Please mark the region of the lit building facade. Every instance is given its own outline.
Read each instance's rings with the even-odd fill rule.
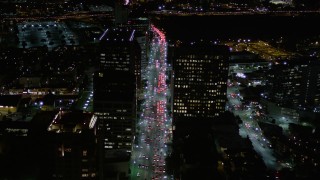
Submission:
[[[109,72],[98,72],[94,77],[94,99],[93,108],[96,114],[99,118],[99,129],[100,133],[101,145],[105,150],[118,149],[124,149],[129,152],[131,152],[134,132],[135,118],[136,114],[135,109],[135,90],[134,77],[131,73]]]
[[[99,179],[107,179],[111,176],[115,178],[122,172],[122,170],[110,168],[110,161],[106,155],[115,152],[126,152],[130,158],[132,147],[135,131],[136,115],[136,92],[140,85],[140,79],[141,73],[140,69],[141,51],[139,44],[135,40],[135,31],[127,28],[106,29],[100,38],[100,67],[99,71],[95,73],[93,81],[93,109],[98,118],[98,133],[99,161],[98,165],[99,169]],[[123,167],[128,173],[129,166],[128,164]],[[112,164],[117,163],[122,160],[116,159]]]
[[[146,68],[148,64],[147,56],[148,48],[148,38],[149,32],[148,34],[149,26],[149,19],[147,18],[143,18],[139,17],[141,18],[130,18],[126,24],[119,24],[118,27],[125,28],[135,29],[135,39],[139,45],[141,50],[141,58],[140,62],[141,77],[142,79],[145,78],[146,70]]]
[[[100,143],[100,147],[105,150],[122,149],[131,152],[133,139],[136,114],[136,90],[140,84],[140,71],[140,58],[141,52],[139,45],[135,40],[135,30],[131,30],[126,28],[116,28],[112,29],[107,29],[100,38],[101,42],[100,57],[100,70],[94,76],[94,83],[93,108],[95,113],[98,117]]]
[[[213,118],[221,113],[225,111],[227,85],[229,50],[229,48],[225,46],[216,46],[209,44],[193,44],[195,45],[190,45],[178,47],[173,56],[173,74],[172,78],[173,88],[173,122],[183,119]]]
[[[113,28],[109,29],[106,29],[100,38],[99,37],[100,43],[100,70],[104,71],[110,71],[129,72],[134,74],[137,80],[137,87],[141,86],[140,85],[141,73],[141,49],[138,43],[135,38],[136,33],[134,29],[126,28]]]
[[[0,114],[3,115],[7,115],[7,114],[16,112],[18,108],[20,102],[22,98],[22,95],[0,95]]]

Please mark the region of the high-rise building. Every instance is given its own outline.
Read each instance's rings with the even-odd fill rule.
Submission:
[[[142,36],[137,37],[137,42],[139,43],[141,50],[141,62],[140,60],[141,64],[140,66],[141,72],[141,77],[144,78],[145,78],[146,74],[147,64],[148,66],[147,55],[147,37],[144,35],[140,35]],[[141,80],[142,82],[142,79]]]
[[[98,117],[99,130],[99,134],[102,148],[106,150],[117,149],[123,149],[127,151],[127,152],[131,152],[133,137],[134,133],[135,119],[135,82],[134,75],[127,72],[106,71],[95,74],[94,79],[94,99],[93,108],[95,113]]]
[[[124,149],[131,152],[131,143],[133,139],[134,128],[136,112],[136,104],[135,95],[137,86],[140,81],[140,48],[138,44],[134,39],[135,31],[125,28],[115,28],[111,29],[107,29],[100,38],[100,70],[94,75],[94,100],[93,107],[96,114],[98,115],[99,123],[104,141],[104,149]]]
[[[115,2],[115,6],[114,9],[115,7],[114,13],[115,11],[115,22],[116,26],[118,24],[122,24],[127,23],[128,19],[129,9],[125,6],[127,5],[125,1],[117,1],[119,2]]]
[[[129,154],[129,157],[132,149],[132,144],[135,131],[136,109],[136,89],[139,88],[140,83],[140,54],[141,54],[139,45],[135,40],[135,30],[131,30],[126,28],[116,28],[112,29],[107,29],[100,38],[100,70],[95,73],[93,82],[94,86],[93,93],[93,109],[98,118],[99,164],[99,178],[104,179],[122,174],[120,170],[113,170],[109,168],[108,162],[110,163],[108,159],[110,153],[115,152],[121,153],[125,152]],[[121,168],[128,170],[129,166]],[[116,159],[113,164],[115,166]]]
[[[227,84],[228,69],[229,49],[227,46],[220,46],[204,43],[196,43],[189,45],[183,45],[176,48],[173,57],[172,67],[173,73],[172,78],[173,88],[173,122],[177,122],[186,119],[211,119],[225,111]]]
[[[99,155],[99,179],[108,179],[126,175],[122,173],[124,168],[128,173],[129,165],[128,160],[114,157],[110,159],[110,154],[122,154],[127,153],[126,156],[130,157],[132,148],[134,134],[135,132],[136,107],[135,96],[135,78],[133,73],[117,71],[105,71],[96,73],[94,77],[94,99],[93,108],[95,113],[98,117],[98,133]],[[121,168],[118,168],[118,163],[121,163]]]
[[[148,64],[147,55],[148,49],[148,45],[149,25],[149,19],[147,18],[143,18],[139,17],[141,18],[130,18],[126,24],[119,24],[118,27],[125,28],[135,29],[135,39],[139,45],[141,50],[141,53],[140,58],[141,56],[140,65],[141,75],[142,81],[145,77],[146,72],[146,68]]]
[[[135,38],[135,30],[127,28],[111,28],[105,30],[101,37],[99,38],[100,42],[100,70],[124,72],[133,72],[137,80],[137,89],[140,85],[141,67],[141,49],[138,43]]]
[[[317,60],[310,58],[303,57],[305,58],[294,59],[287,61],[283,61],[274,63],[271,70],[269,71],[267,76],[268,80],[267,90],[268,94],[268,99],[276,103],[280,106],[285,107],[295,108],[302,107],[309,107],[314,108],[320,105],[320,64]]]

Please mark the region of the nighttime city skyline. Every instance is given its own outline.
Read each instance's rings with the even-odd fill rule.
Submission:
[[[314,0],[110,0],[102,1],[70,0],[66,1],[0,0],[0,170],[0,180],[52,179],[77,180],[81,179],[104,180],[256,180],[267,180],[318,179],[320,175],[320,35],[320,1]]]

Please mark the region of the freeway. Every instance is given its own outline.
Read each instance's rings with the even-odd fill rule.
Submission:
[[[108,12],[102,12],[96,13],[98,12],[91,12],[83,11],[81,12],[73,12],[61,15],[49,16],[8,16],[2,17],[4,21],[10,20],[8,21],[14,20],[18,22],[32,21],[55,20],[70,19],[80,19],[98,17],[110,17],[110,13]]]
[[[184,11],[178,10],[158,10],[150,12],[152,14],[158,15],[177,16],[215,16],[224,15],[222,16],[231,15],[231,16],[238,15],[268,15],[289,16],[295,16],[313,14],[319,15],[320,11],[318,10],[298,10],[294,11],[282,10],[284,11],[278,10],[260,10],[253,9],[249,10],[229,11],[199,11],[187,10],[189,11],[183,10]]]
[[[167,43],[164,34],[154,26],[151,26],[151,30],[153,34],[153,38],[150,44],[151,44],[146,76],[146,85],[144,88],[144,96],[142,106],[142,111],[137,126],[138,135],[135,138],[135,142],[132,154],[131,163],[131,179],[136,180],[142,179],[144,180],[169,179],[169,177],[166,173],[166,165],[165,158],[170,150],[167,144],[171,139],[171,119],[167,113],[168,106],[167,102],[170,96],[170,92],[166,83],[168,78],[167,75],[167,65],[166,61],[167,49]]]

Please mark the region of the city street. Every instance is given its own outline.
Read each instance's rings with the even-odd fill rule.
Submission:
[[[227,92],[228,96],[229,107],[233,112],[234,114],[239,116],[243,122],[240,126],[240,134],[243,138],[248,137],[251,141],[254,149],[257,153],[261,155],[265,164],[269,169],[278,170],[280,167],[275,157],[274,158],[272,147],[270,143],[263,134],[260,127],[259,126],[256,119],[252,115],[252,111],[254,111],[256,107],[253,105],[248,106],[250,107],[243,107],[242,103],[240,100],[241,94],[240,96],[239,90],[240,86],[236,85],[233,84],[228,86]]]
[[[169,150],[167,144],[171,138],[171,120],[168,115],[167,108],[168,110],[167,101],[170,95],[168,87],[166,83],[167,79],[167,65],[166,61],[167,45],[164,34],[152,25],[151,29],[154,35],[151,44],[149,56],[149,63],[147,67],[146,80],[146,85],[144,91],[144,97],[142,105],[142,111],[137,126],[137,130],[138,134],[135,138],[135,142],[132,154],[131,165],[131,179],[141,179],[145,180],[168,179],[165,168],[166,164],[165,159]]]

